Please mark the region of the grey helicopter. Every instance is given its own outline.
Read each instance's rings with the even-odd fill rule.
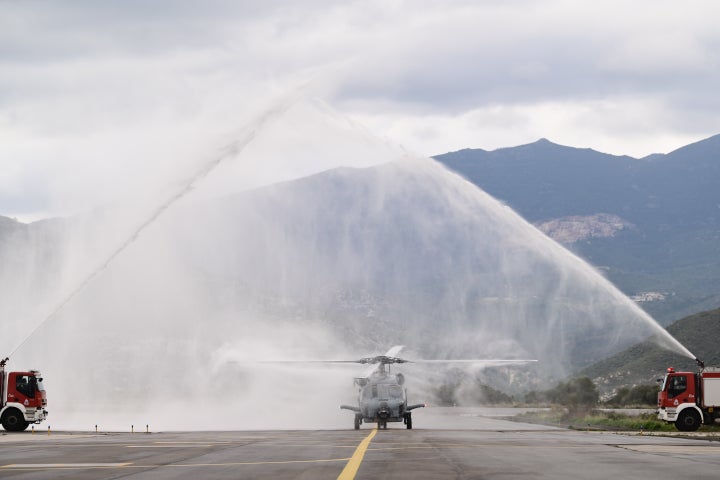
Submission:
[[[332,363],[352,363],[367,364],[372,366],[362,376],[354,378],[354,385],[358,387],[358,406],[346,405],[341,405],[340,408],[354,412],[354,429],[359,430],[361,423],[377,423],[377,429],[387,429],[387,422],[403,422],[408,430],[413,428],[412,411],[426,406],[426,403],[408,404],[406,388],[404,388],[405,378],[402,373],[391,374],[390,365],[407,363],[430,364],[446,364],[455,363],[497,365],[522,364],[538,361],[536,360],[467,359],[451,360],[407,360],[397,356],[405,346],[394,346],[383,355],[362,358],[357,360],[339,360]]]

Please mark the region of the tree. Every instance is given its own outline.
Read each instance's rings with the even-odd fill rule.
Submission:
[[[581,377],[572,379],[567,382],[562,382],[552,389],[546,392],[548,400],[554,403],[567,407],[569,411],[574,413],[579,411],[588,410],[595,406],[598,402],[599,398],[599,393],[595,385],[589,377]]]
[[[529,404],[540,404],[546,402],[547,400],[546,396],[544,392],[540,392],[533,390],[525,394],[525,402]]]
[[[623,387],[618,390],[615,395],[606,402],[607,404],[615,406],[651,405],[656,405],[658,389],[657,385],[638,385],[631,388]]]
[[[458,387],[458,383],[444,383],[434,388],[433,392],[435,397],[436,403],[441,406],[453,406],[457,404],[456,391]]]

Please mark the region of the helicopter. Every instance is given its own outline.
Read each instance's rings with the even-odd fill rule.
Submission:
[[[340,408],[354,412],[354,429],[358,430],[363,422],[368,423],[377,423],[377,429],[387,429],[387,422],[403,422],[407,429],[412,429],[412,410],[428,406],[424,403],[408,404],[406,390],[403,386],[406,380],[402,373],[391,374],[390,365],[394,364],[413,363],[437,364],[450,363],[482,364],[499,365],[532,363],[538,360],[465,359],[453,360],[407,360],[397,356],[405,346],[395,345],[383,355],[362,358],[357,360],[340,360],[332,363],[355,363],[372,365],[363,376],[354,378],[354,385],[358,387],[358,406],[346,405],[341,405]]]

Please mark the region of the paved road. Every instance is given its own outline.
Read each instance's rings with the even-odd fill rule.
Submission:
[[[180,432],[158,433],[113,433],[99,434],[77,433],[0,434],[0,478],[37,479],[226,479],[249,478],[298,479],[335,479],[355,461],[357,479],[427,479],[450,478],[485,479],[541,478],[554,479],[592,479],[623,478],[660,480],[673,478],[717,479],[720,471],[720,444],[704,440],[572,431],[504,421],[493,416],[503,412],[481,409],[428,409],[414,419],[419,428],[407,431],[400,424],[390,425],[389,430],[374,431],[369,425],[358,431]],[[367,447],[363,454],[358,449],[364,442]]]

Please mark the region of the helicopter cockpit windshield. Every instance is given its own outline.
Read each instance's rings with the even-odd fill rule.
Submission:
[[[375,384],[366,386],[363,392],[363,399],[367,400],[373,399],[386,400],[394,399],[403,400],[403,391],[401,386],[398,385]]]

